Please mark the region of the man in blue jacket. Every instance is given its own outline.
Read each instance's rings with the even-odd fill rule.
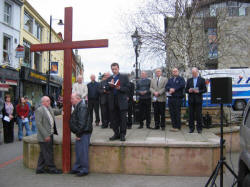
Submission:
[[[165,88],[166,88],[166,90],[168,98],[168,103],[171,119],[172,124],[172,128],[169,130],[176,132],[180,130],[181,128],[181,105],[184,94],[183,91],[185,87],[185,81],[183,77],[179,76],[179,72],[177,68],[174,68],[172,71],[172,75],[174,76],[170,79],[168,81]]]

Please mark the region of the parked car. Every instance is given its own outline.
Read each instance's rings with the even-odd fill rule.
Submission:
[[[239,163],[238,182],[238,187],[250,187],[250,101],[248,101],[248,103],[245,109],[243,116],[243,122],[240,128],[240,141],[241,151],[239,159]]]

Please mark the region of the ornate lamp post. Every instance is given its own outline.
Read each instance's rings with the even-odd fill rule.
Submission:
[[[136,83],[135,87],[137,88],[138,80],[139,79],[138,72],[138,59],[140,51],[141,46],[142,44],[141,40],[141,36],[139,36],[137,29],[137,27],[134,33],[131,37],[132,39],[135,52],[136,57],[135,68],[136,79]],[[134,122],[139,122],[139,113],[138,96],[136,92],[136,97],[135,97],[136,99],[134,107]]]
[[[138,59],[142,43],[141,40],[141,36],[138,34],[137,27],[133,35],[131,35],[132,40],[133,42],[133,46],[135,51],[136,57],[135,67],[136,69],[135,68],[136,78],[136,85],[137,87],[138,77],[139,79],[138,72]],[[137,100],[137,95],[136,98]]]
[[[51,51],[49,51],[49,62],[48,60],[49,66],[48,74],[47,87],[47,93],[49,97],[50,94],[50,79],[51,63]],[[63,19],[52,19],[52,16],[50,16],[50,21],[49,36],[49,43],[51,43],[51,40],[52,36],[51,38],[52,30],[52,22],[53,20],[57,20],[60,21],[56,24],[60,25],[64,25],[63,21],[61,20]]]

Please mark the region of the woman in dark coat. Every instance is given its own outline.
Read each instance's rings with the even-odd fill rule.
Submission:
[[[3,121],[4,139],[4,143],[12,143],[14,139],[14,107],[12,103],[11,104],[11,99],[10,95],[6,95],[5,98],[5,102],[2,111],[3,116],[2,121]]]

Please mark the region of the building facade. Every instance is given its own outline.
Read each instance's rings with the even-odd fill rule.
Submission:
[[[33,105],[37,106],[40,102],[40,98],[44,95],[46,95],[48,90],[49,62],[49,52],[38,52],[30,53],[30,46],[33,44],[49,43],[50,35],[50,26],[30,4],[25,0],[23,6],[21,10],[21,23],[20,44],[24,46],[24,58],[20,60],[21,67],[20,80],[20,95],[24,96],[28,96],[31,101]],[[55,97],[59,95],[61,91],[63,75],[63,59],[64,61],[63,51],[51,51],[51,74],[49,79],[50,81],[50,95],[53,95]],[[51,33],[51,43],[58,42],[62,42],[63,40],[61,34],[58,35],[52,28]]]
[[[20,36],[20,20],[21,10],[23,3],[19,0],[1,0],[0,3],[0,98],[3,98],[6,93],[10,94],[15,103],[19,95],[19,89],[18,85],[19,77],[19,58],[16,57],[16,49],[19,44]]]
[[[167,54],[166,64],[176,66],[174,65],[179,64],[179,68],[184,70],[191,67],[196,66],[202,69],[214,69],[235,68],[250,67],[250,2],[246,0],[237,1],[209,0],[193,0],[194,5],[191,7],[187,7],[185,17],[180,17],[177,19],[173,18],[166,18],[166,34],[169,39],[168,45],[166,46]],[[186,27],[185,24],[182,28],[176,24],[182,25],[183,21],[184,20],[192,23]],[[172,38],[177,38],[178,42],[171,40]],[[182,21],[178,23],[178,19]]]

